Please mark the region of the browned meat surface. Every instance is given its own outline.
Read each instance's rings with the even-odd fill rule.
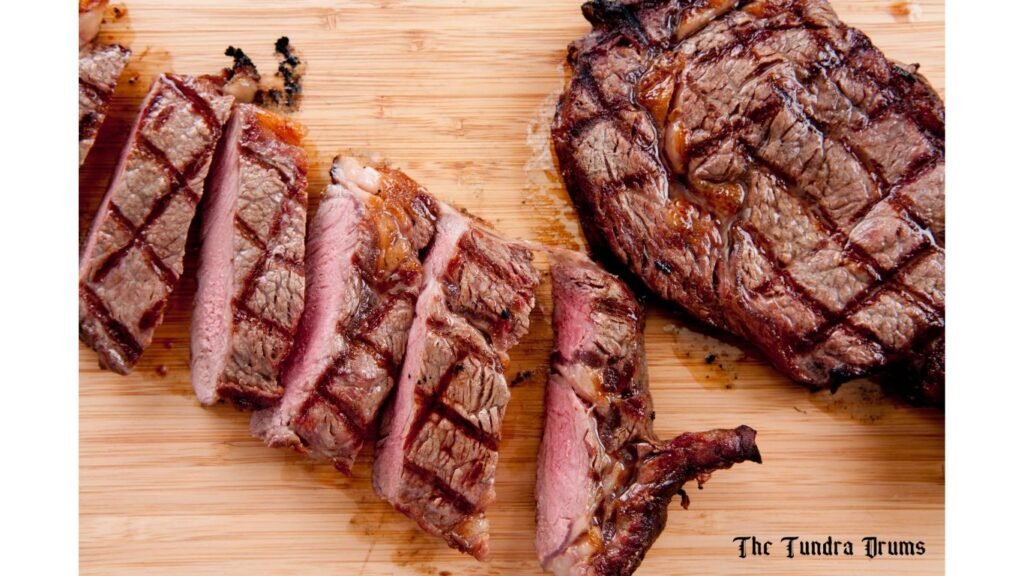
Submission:
[[[81,166],[93,145],[100,126],[105,118],[108,105],[118,81],[131,53],[129,49],[118,45],[106,45],[93,41],[99,31],[107,1],[103,0],[80,0],[79,6],[80,40],[79,67],[79,155]]]
[[[279,371],[292,345],[303,308],[305,281],[304,259],[307,198],[307,157],[302,145],[303,128],[288,119],[250,104],[236,104],[219,146],[207,186],[202,214],[202,228],[197,291],[191,327],[191,371],[193,387],[201,403],[208,405],[227,398],[240,408],[262,407],[277,403],[283,393]]]
[[[418,252],[433,238],[436,201],[404,173],[382,166],[369,166],[354,158],[337,158],[332,169],[332,180],[312,222],[308,242],[306,307],[288,367],[284,374],[285,393],[280,405],[253,415],[251,431],[272,446],[289,446],[330,461],[340,470],[348,474],[359,451],[375,430],[378,413],[398,377],[423,277]]]
[[[503,418],[510,394],[504,374],[508,351],[527,331],[539,275],[532,265],[532,253],[522,245],[502,239],[474,219],[443,205],[432,246],[424,265],[424,288],[419,296],[399,382],[382,422],[372,481],[378,494],[418,523],[423,530],[441,537],[451,546],[481,559],[488,554],[489,525],[485,512],[495,498],[494,482]]]
[[[556,344],[545,399],[545,427],[538,460],[536,549],[544,570],[561,575],[629,575],[635,570],[666,524],[668,504],[680,492],[686,507],[689,501],[680,488],[688,481],[705,482],[711,472],[745,461],[761,462],[753,430],[748,427],[683,434],[668,442],[659,441],[653,431],[654,411],[648,385],[643,338],[643,312],[626,285],[579,254],[556,253],[552,267]]]
[[[587,2],[582,9],[594,30],[569,48],[573,75],[554,120],[553,137],[562,173],[592,249],[621,263],[656,293],[702,321],[751,340],[785,375],[819,388],[896,365],[911,368],[902,386],[924,401],[942,403],[944,389],[944,105],[923,77],[886,59],[862,32],[843,25],[825,0],[628,0]]]
[[[121,374],[128,373],[152,338],[154,329],[161,322],[167,301],[182,272],[186,235],[203,191],[203,183],[224,124],[230,112],[233,99],[222,94],[218,78],[165,75],[156,78],[130,134],[106,194],[97,213],[80,261],[79,305],[80,339],[96,350],[103,365]]]

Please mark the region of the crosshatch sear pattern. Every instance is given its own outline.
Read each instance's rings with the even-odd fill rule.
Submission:
[[[399,375],[423,273],[419,253],[433,236],[436,201],[402,172],[381,166],[366,166],[354,157],[337,158],[332,169],[333,184],[328,187],[310,226],[309,279],[307,305],[296,339],[295,353],[282,377],[286,390],[280,405],[254,414],[251,429],[273,447],[288,446],[329,462],[348,475],[365,441],[375,435],[378,414]]]
[[[167,302],[182,273],[187,233],[200,200],[212,156],[234,99],[222,93],[216,79],[163,75],[156,79],[141,111],[109,191],[98,213],[82,257],[79,288],[79,319],[81,338],[96,350],[105,366],[119,373],[128,373],[152,338],[155,327],[161,322]]]
[[[308,162],[301,140],[301,128],[284,117],[247,104],[237,104],[227,126],[208,183],[201,224],[203,243],[199,259],[198,286],[192,325],[192,355],[193,383],[200,401],[207,405],[226,398],[241,408],[258,408],[276,403],[284,392],[279,373],[291,347],[303,308],[305,283],[305,243]]]
[[[540,275],[532,263],[534,256],[527,247],[501,237],[476,219],[442,204],[432,247],[424,263],[424,285],[417,301],[400,382],[382,419],[373,479],[377,493],[415,521],[427,532],[444,538],[449,545],[484,560],[489,554],[490,524],[485,512],[496,500],[495,481],[503,421],[511,395],[505,373],[509,352],[528,332]]]
[[[941,367],[944,335],[944,107],[937,94],[915,70],[889,62],[864,34],[842,23],[825,0],[778,0],[703,2],[666,0],[657,2],[589,3],[584,11],[595,30],[570,48],[573,79],[559,106],[553,132],[562,170],[592,246],[611,254],[656,292],[705,322],[752,340],[787,376],[822,388],[924,355],[926,365]],[[944,373],[916,375],[909,391],[920,400],[942,403]]]

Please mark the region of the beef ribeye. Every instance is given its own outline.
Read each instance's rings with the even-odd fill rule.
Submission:
[[[203,183],[234,98],[222,94],[220,78],[162,75],[154,81],[126,143],[108,189],[97,212],[80,260],[79,317],[81,340],[96,350],[103,365],[121,374],[128,373],[151,340],[156,326],[161,322],[167,301],[182,272],[187,232],[203,192]]]
[[[402,172],[382,166],[369,166],[354,158],[337,158],[332,169],[333,185],[329,186],[309,229],[307,269],[307,302],[291,359],[284,373],[285,394],[280,405],[254,414],[251,424],[252,432],[272,446],[290,446],[331,462],[340,470],[348,474],[365,440],[374,432],[379,409],[392,389],[400,369],[423,275],[418,253],[434,236],[435,200]]]
[[[374,490],[428,532],[443,537],[450,546],[483,559],[488,553],[489,524],[484,512],[495,499],[494,481],[503,419],[510,394],[504,375],[507,353],[527,331],[539,275],[532,265],[532,253],[524,246],[503,239],[471,217],[442,205],[434,241],[424,265],[424,288],[419,297],[398,386],[382,420],[373,475]]]
[[[556,342],[546,394],[544,431],[538,459],[536,551],[545,570],[560,575],[631,575],[666,524],[667,507],[686,481],[704,482],[711,472],[745,461],[761,462],[753,430],[743,425],[735,429],[683,434],[668,442],[659,442],[653,430],[654,411],[649,390],[643,340],[644,312],[623,282],[577,253],[556,252],[551,268]]]
[[[940,98],[916,71],[889,62],[864,34],[843,24],[825,0],[628,0],[587,2],[583,9],[594,30],[569,48],[573,77],[559,104],[552,131],[561,171],[592,249],[618,261],[656,293],[705,322],[751,340],[785,375],[820,388],[898,364],[928,367],[910,383],[920,398],[941,403],[943,394],[944,306],[944,109]]]
[[[202,226],[197,289],[191,328],[191,373],[193,387],[200,402],[206,406],[227,398],[242,408],[262,407],[277,403],[283,392],[279,371],[292,345],[303,308],[305,281],[304,259],[307,198],[307,157],[302,145],[302,127],[281,116],[249,104],[236,104],[221,140],[207,184],[201,217]]]

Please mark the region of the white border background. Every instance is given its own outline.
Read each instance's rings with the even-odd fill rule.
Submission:
[[[3,110],[0,162],[5,179],[0,210],[0,247],[5,268],[0,286],[0,355],[5,374],[0,395],[0,538],[0,574],[18,576],[78,573],[78,351],[76,317],[77,298],[78,222],[75,121],[77,17],[68,0],[12,2],[4,5],[7,72],[0,88]]]
[[[1022,331],[1022,243],[1016,237],[1024,232],[1024,186],[1015,173],[1024,167],[1024,136],[1021,45],[1024,34],[1024,7],[1018,2],[981,3],[974,0],[948,0],[946,25],[947,193],[947,397],[946,496],[947,572],[955,574],[1020,574],[1024,511],[1020,455],[1024,450],[1015,444],[1024,429],[1024,381],[1019,363],[1024,359]]]

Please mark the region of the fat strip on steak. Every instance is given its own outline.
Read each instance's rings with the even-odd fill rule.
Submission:
[[[79,0],[79,44],[80,50],[87,44],[93,41],[98,34],[101,26],[105,11],[109,3],[109,0]]]

